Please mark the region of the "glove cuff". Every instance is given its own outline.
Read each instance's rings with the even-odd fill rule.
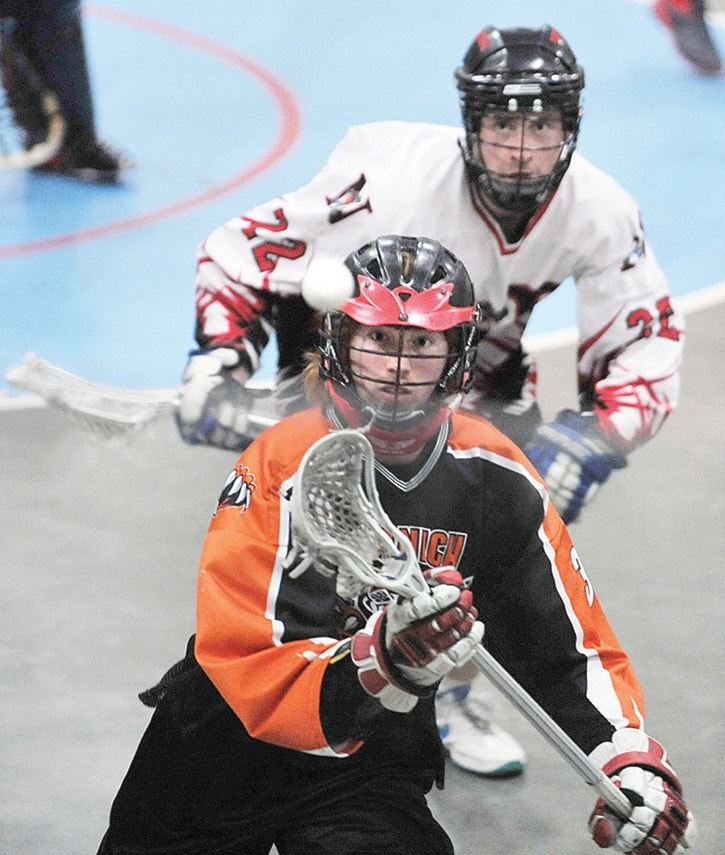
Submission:
[[[395,712],[408,713],[414,708],[420,696],[433,696],[435,688],[418,686],[402,677],[390,661],[384,644],[385,630],[385,612],[377,612],[368,619],[365,627],[357,632],[352,638],[351,657],[358,670],[358,679],[364,690],[370,695],[378,699],[385,708]]]
[[[612,444],[603,431],[596,413],[578,413],[570,409],[564,409],[557,415],[554,424],[566,429],[565,433],[567,434],[577,452],[574,456],[583,459],[593,451],[600,454],[607,455],[609,464],[612,469],[624,468],[627,463],[626,458],[616,446]],[[586,440],[591,447],[576,448],[576,443],[581,441]]]
[[[603,765],[602,770],[609,777],[616,775],[626,767],[636,766],[646,769],[662,778],[681,796],[682,792],[682,785],[678,777],[668,762],[666,752],[662,745],[652,738],[647,737],[648,743],[646,750],[635,750],[625,751],[617,755]]]

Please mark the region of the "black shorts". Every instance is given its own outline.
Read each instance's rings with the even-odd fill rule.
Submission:
[[[437,774],[437,764],[417,757],[386,756],[385,752],[367,752],[365,747],[348,759],[317,757],[253,739],[196,663],[180,676],[159,703],[112,806],[109,827],[98,854],[162,853],[166,855],[212,853],[266,855],[274,844],[281,855],[309,853],[406,853],[424,855],[454,852],[449,837],[430,812],[425,798]]]

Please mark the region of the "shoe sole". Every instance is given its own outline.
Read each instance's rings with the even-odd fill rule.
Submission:
[[[483,770],[472,768],[454,760],[449,754],[450,761],[458,768],[464,771],[481,777],[497,779],[510,778],[516,777],[522,774],[525,768],[525,764],[518,761],[512,761],[504,765],[493,770]]]

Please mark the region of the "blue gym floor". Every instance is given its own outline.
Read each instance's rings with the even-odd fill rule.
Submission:
[[[327,0],[271,0],[266,4],[221,0],[183,4],[164,0],[123,0],[85,6],[85,27],[100,135],[129,154],[137,164],[119,188],[100,188],[46,176],[22,173],[0,173],[0,376],[28,351],[100,382],[158,388],[177,384],[192,340],[195,248],[213,228],[250,206],[305,183],[324,162],[332,147],[351,123],[396,118],[459,124],[452,72],[478,28],[490,22],[502,25],[553,23],[569,40],[588,74],[580,151],[613,175],[640,201],[651,243],[669,277],[674,295],[689,295],[725,279],[725,79],[699,79],[683,64],[647,5],[619,0],[596,4],[566,0],[517,0],[437,2],[430,0],[373,0],[358,4]],[[574,290],[569,282],[537,309],[529,333],[547,333],[575,325]],[[714,31],[721,48],[725,48],[725,33],[720,25]]]

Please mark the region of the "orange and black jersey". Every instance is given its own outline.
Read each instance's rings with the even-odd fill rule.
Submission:
[[[549,501],[544,484],[518,448],[487,421],[457,413],[426,446],[426,452],[413,466],[376,466],[376,482],[385,511],[413,542],[422,568],[454,564],[473,590],[474,602],[485,625],[484,644],[586,752],[609,739],[616,728],[643,726],[644,703],[639,683],[600,606],[565,527]],[[290,549],[290,498],[294,476],[306,450],[335,425],[319,410],[311,409],[282,421],[262,434],[242,455],[224,487],[202,551],[198,584],[196,658],[253,738],[315,755],[339,756],[357,752],[405,756],[430,750],[435,734],[431,701],[422,699],[410,715],[390,713],[363,692],[347,652],[349,636],[362,626],[370,612],[389,603],[388,592],[372,590],[354,602],[339,602],[333,581],[311,571],[293,580],[283,566]]]

